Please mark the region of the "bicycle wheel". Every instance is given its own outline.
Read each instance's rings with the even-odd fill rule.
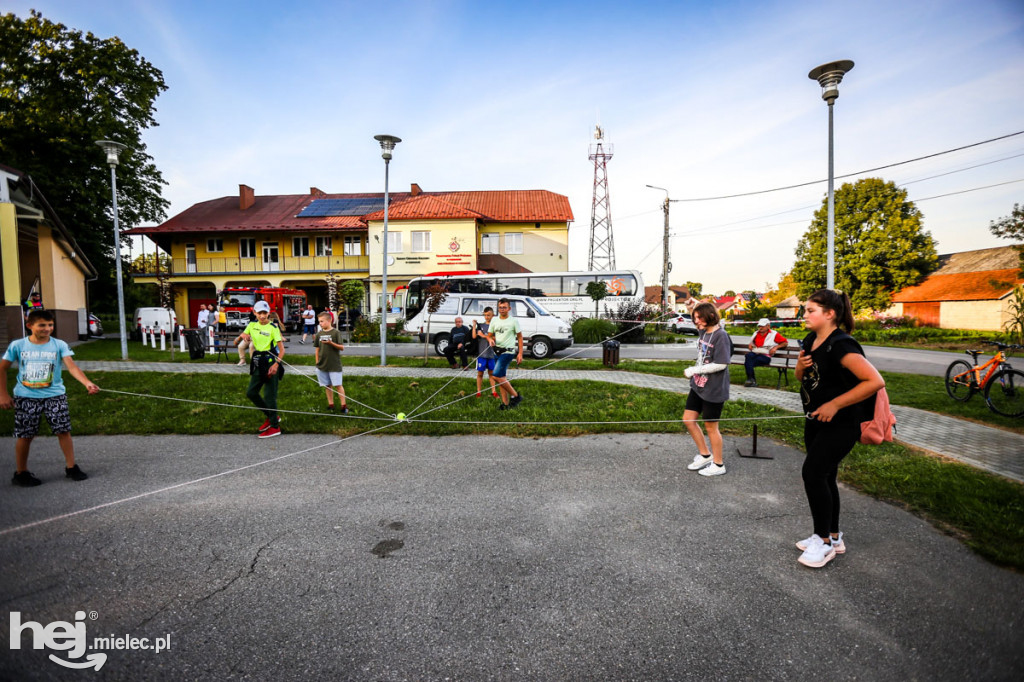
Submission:
[[[970,399],[977,389],[974,380],[974,374],[969,371],[973,369],[969,363],[963,360],[957,360],[950,364],[946,371],[945,380],[945,385],[948,395],[955,400],[965,402]],[[969,374],[964,375],[965,371]]]
[[[985,392],[985,398],[990,409],[999,414],[1011,417],[1024,417],[1024,372],[1011,369],[1004,369],[995,374],[986,387]]]

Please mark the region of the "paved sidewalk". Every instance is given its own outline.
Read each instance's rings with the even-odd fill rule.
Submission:
[[[1024,435],[914,408],[894,405],[892,409],[897,418],[897,441],[967,463],[985,470],[1019,481],[1024,481]],[[550,369],[546,370],[509,370],[509,380],[592,380],[686,394],[689,384],[683,379],[638,373]],[[77,364],[85,371],[138,371],[143,372],[247,374],[247,367],[233,364],[204,364],[104,361],[84,361]],[[801,412],[800,398],[796,393],[760,388],[746,388],[733,385],[730,390],[731,398],[778,407],[796,412]],[[446,368],[370,367],[345,367],[347,376],[402,377],[452,379],[453,371]],[[289,371],[312,375],[315,368],[311,366],[290,366]],[[466,371],[464,379],[471,382],[475,374]]]

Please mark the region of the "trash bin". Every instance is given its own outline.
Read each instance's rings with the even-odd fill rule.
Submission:
[[[202,359],[205,357],[206,347],[203,336],[199,329],[185,329],[184,333],[189,353],[190,359]]]
[[[619,362],[620,344],[618,341],[609,339],[603,342],[603,364],[606,366],[616,366]]]

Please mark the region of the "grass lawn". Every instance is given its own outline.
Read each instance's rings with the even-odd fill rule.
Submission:
[[[895,443],[881,446],[857,446],[841,467],[840,480],[872,496],[899,504],[953,534],[992,562],[1024,570],[1024,486],[963,464],[921,454]],[[494,398],[470,398],[423,416],[438,423],[405,422],[382,431],[389,434],[442,435],[495,433],[518,437],[568,436],[598,432],[668,432],[687,438],[678,420],[682,413],[683,397],[677,394],[589,381],[517,381],[527,399],[515,412],[498,412]],[[76,434],[172,434],[253,433],[264,417],[254,410],[152,399],[109,393],[89,397],[78,383],[65,375]],[[105,389],[187,398],[251,407],[244,395],[246,376],[198,375],[166,375],[153,373],[93,372],[89,377]],[[285,429],[290,432],[350,435],[392,422],[347,418],[326,412],[323,392],[309,379],[290,374],[280,386],[279,404],[292,410],[321,413],[313,415],[284,414]],[[349,377],[345,386],[353,398],[391,414],[408,412],[445,384],[445,380]],[[759,423],[759,434],[802,449],[802,420],[770,418],[789,414],[774,407],[730,401],[722,417],[766,417]],[[424,409],[462,398],[468,380],[448,385]],[[754,422],[723,422],[723,432],[733,435],[748,435]],[[13,430],[13,413],[0,412],[0,437],[10,438]],[[379,413],[352,403],[353,415],[381,417]],[[541,424],[537,422],[582,422],[602,422],[597,424]]]
[[[1015,419],[995,414],[987,408],[983,396],[976,395],[966,403],[958,403],[946,395],[943,378],[882,371],[892,403],[926,410],[1000,427],[1024,434],[1024,419]],[[599,359],[561,359],[557,358],[545,360],[524,359],[522,369],[532,369],[548,366],[562,370],[605,371],[624,371],[683,378],[683,370],[693,363],[686,361],[654,360],[650,361],[623,359],[616,369],[604,367]],[[117,340],[105,339],[82,344],[75,348],[76,360],[116,360],[120,358],[120,346]],[[130,359],[137,361],[170,361],[170,353],[135,344],[129,344]],[[775,387],[777,380],[777,371],[770,368],[756,368],[756,376],[761,387]],[[389,357],[388,365],[398,367],[424,367],[422,358]],[[346,366],[379,366],[379,358],[348,356],[343,358]],[[730,365],[731,383],[741,386],[745,380],[744,368],[739,365]],[[175,361],[199,364],[216,364],[214,357],[209,355],[202,360],[189,361],[188,354],[175,352]],[[313,356],[290,355],[286,360],[294,365],[313,365]],[[431,348],[427,367],[446,367],[445,360],[435,355]],[[783,385],[782,390],[797,391],[798,387],[791,372],[789,387]],[[228,356],[229,361],[238,361],[233,349]]]

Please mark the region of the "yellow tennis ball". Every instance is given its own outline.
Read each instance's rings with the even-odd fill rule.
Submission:
[[[396,415],[396,419],[400,421],[405,419],[406,417],[405,413],[404,412],[400,412]]]

